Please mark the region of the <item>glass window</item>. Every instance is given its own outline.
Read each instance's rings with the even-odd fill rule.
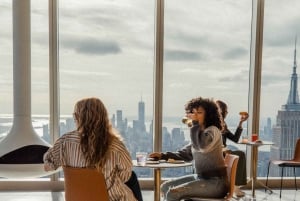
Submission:
[[[61,0],[59,6],[59,57],[60,79],[60,106],[61,134],[74,129],[74,123],[72,115],[74,104],[80,99],[87,97],[98,97],[103,101],[107,108],[113,125],[117,128],[125,140],[126,144],[134,160],[136,151],[152,152],[153,142],[151,124],[153,116],[153,76],[154,54],[154,12],[155,2],[146,0],[133,0],[129,2],[121,0],[114,1],[106,0],[101,1]],[[136,171],[139,176],[150,177],[151,170],[137,167]]]
[[[189,142],[189,130],[186,125],[181,123],[181,119],[185,114],[184,106],[187,101],[198,96],[217,99],[227,102],[229,114],[225,120],[230,130],[235,131],[239,122],[239,111],[247,111],[248,107],[249,68],[251,29],[252,5],[252,1],[236,1],[232,0],[222,1],[213,0],[209,1],[203,0],[191,0],[187,1],[173,0],[165,1],[164,71],[163,122],[163,151],[169,150],[173,152]],[[185,170],[170,169],[163,172],[165,177],[171,176],[185,174]],[[234,146],[245,151],[245,147],[232,142],[228,142],[228,145]],[[247,134],[247,126],[245,122],[243,134]],[[177,171],[177,173],[171,173],[171,171]]]
[[[13,62],[12,36],[12,0],[4,0],[0,2],[0,24],[1,28],[0,35],[0,72],[1,70],[0,79],[0,98],[1,96],[0,105],[0,139],[6,135],[10,129],[12,125],[13,111]]]
[[[49,125],[49,63],[49,25],[48,4],[47,0],[39,1],[41,0],[31,0],[31,94],[31,102],[33,125],[35,131],[47,141],[50,142],[48,125]]]
[[[296,0],[292,0],[287,4],[279,0],[265,1],[264,31],[263,46],[262,69],[261,99],[260,112],[260,138],[266,140],[273,141],[274,145],[270,147],[264,145],[260,150],[259,159],[258,176],[266,176],[269,159],[289,159],[293,158],[296,141],[300,136],[300,113],[298,89],[298,76],[297,61],[299,57],[299,31],[298,20],[300,16],[298,9],[300,2]],[[275,166],[271,166],[270,175],[276,177],[281,175],[280,168]],[[283,175],[289,177],[294,175],[292,169],[286,169]]]

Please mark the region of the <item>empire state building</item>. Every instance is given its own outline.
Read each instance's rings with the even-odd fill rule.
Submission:
[[[273,140],[274,144],[271,148],[270,158],[271,160],[280,159],[292,159],[294,155],[294,152],[296,141],[300,136],[300,107],[298,91],[298,78],[296,70],[297,69],[296,54],[296,39],[295,41],[294,60],[293,67],[293,71],[291,76],[290,89],[288,99],[286,104],[282,106],[281,110],[278,111],[276,124],[273,128]],[[280,167],[271,167],[270,176],[279,176]],[[293,175],[293,169],[285,168],[284,176],[288,177]],[[299,172],[297,172],[297,175],[300,175]]]

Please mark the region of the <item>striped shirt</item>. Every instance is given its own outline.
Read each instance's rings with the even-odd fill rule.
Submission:
[[[136,200],[131,190],[124,183],[129,180],[132,173],[132,161],[130,155],[123,142],[118,139],[114,140],[109,148],[109,152],[108,158],[105,164],[102,168],[102,171],[106,180],[106,186],[108,187],[108,191],[110,199],[110,201],[136,201]],[[44,163],[50,167],[54,170],[61,166],[82,167],[86,167],[88,166],[84,156],[81,150],[79,133],[76,131],[71,131],[73,132],[66,133],[55,142],[54,146],[47,151],[44,156]]]

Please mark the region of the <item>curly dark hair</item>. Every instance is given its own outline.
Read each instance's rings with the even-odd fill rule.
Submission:
[[[221,130],[223,129],[222,118],[220,114],[218,106],[216,104],[213,99],[198,97],[192,99],[185,104],[185,108],[186,112],[191,113],[193,109],[197,109],[200,107],[202,107],[205,111],[205,116],[204,121],[205,127],[214,126],[215,126]]]

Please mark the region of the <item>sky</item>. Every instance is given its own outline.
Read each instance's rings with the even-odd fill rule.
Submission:
[[[147,0],[59,0],[59,31],[60,105],[61,114],[72,114],[75,102],[81,98],[93,96],[99,97],[106,105],[111,115],[118,109],[123,110],[123,116],[137,116],[138,102],[142,100],[146,103],[146,116],[152,116],[153,104],[155,16],[154,15],[155,1]],[[184,115],[184,104],[193,97],[200,96],[223,100],[229,105],[229,114],[236,117],[239,111],[248,109],[249,72],[250,60],[251,26],[252,4],[251,0],[228,0],[224,1],[212,0],[208,1],[200,0],[165,0],[164,54],[163,111],[164,116],[179,116]],[[280,0],[269,0],[265,2],[264,40],[262,66],[261,111],[262,118],[270,117],[275,118],[278,111],[287,100],[292,70],[295,44],[295,38],[299,32],[299,21],[300,15],[297,9],[300,3],[296,0],[289,0],[289,5]],[[49,46],[48,23],[48,0],[31,0],[31,53],[32,75],[32,114],[49,114],[49,65],[48,50]],[[12,0],[1,0],[0,5],[0,70],[0,114],[13,114],[12,71],[13,67],[12,58]]]

